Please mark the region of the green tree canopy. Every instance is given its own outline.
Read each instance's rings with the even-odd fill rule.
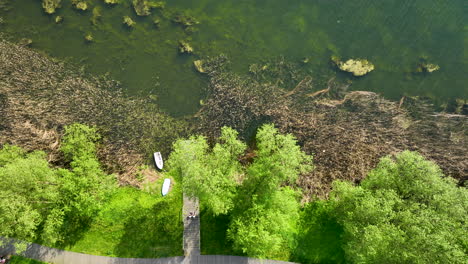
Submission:
[[[93,216],[100,208],[110,190],[115,187],[114,175],[108,175],[102,171],[101,167],[96,155],[96,148],[95,143],[100,137],[95,129],[81,124],[73,124],[66,127],[64,135],[61,144],[61,150],[70,164],[71,170],[60,169],[57,172],[60,176],[62,184],[61,187],[62,206],[71,212],[70,216],[81,218],[88,218]]]
[[[466,263],[468,246],[467,220],[468,204],[468,191],[463,187],[457,187],[455,181],[442,175],[441,171],[436,164],[426,160],[418,153],[406,151],[399,154],[393,159],[389,157],[383,158],[378,165],[358,187],[346,182],[335,182],[331,198],[333,204],[335,217],[344,228],[344,249],[348,261],[358,263]]]
[[[19,148],[14,146],[5,145],[0,151],[0,179],[3,188],[0,194],[0,231],[3,236],[10,237],[14,237],[31,240],[37,237],[37,229],[46,222],[50,212],[57,207],[60,199],[59,184],[59,179],[55,171],[50,168],[45,158],[45,153],[38,151],[27,154]]]
[[[227,236],[233,241],[235,249],[252,257],[287,259],[294,244],[294,239],[297,229],[296,224],[299,217],[299,195],[291,188],[283,186],[287,184],[294,184],[300,173],[311,170],[312,157],[301,151],[295,138],[291,135],[281,135],[273,125],[268,124],[263,126],[258,130],[256,138],[256,147],[253,163],[242,166],[239,161],[239,156],[245,152],[247,146],[237,139],[237,132],[230,128],[223,126],[221,136],[211,150],[204,137],[199,136],[177,141],[174,145],[174,149],[168,161],[169,173],[182,179],[184,194],[199,197],[202,204],[210,210],[214,215],[225,214],[230,214],[230,223]]]
[[[183,181],[183,190],[186,195],[198,197],[207,208],[215,215],[222,214],[226,214],[234,205],[233,199],[236,193],[236,188],[239,183],[239,178],[242,173],[242,169],[238,161],[238,157],[245,151],[246,145],[237,139],[237,132],[231,128],[223,127],[221,136],[210,152],[210,150],[205,138],[201,136],[193,137],[186,140],[178,140],[174,145],[174,150],[170,156],[168,163],[170,170],[170,174],[181,176]]]
[[[256,145],[255,158],[246,170],[246,175],[236,199],[236,207],[232,214],[232,220],[228,230],[228,235],[233,242],[234,248],[253,257],[266,258],[275,258],[288,259],[293,243],[297,228],[296,227],[299,216],[299,195],[290,188],[281,187],[282,185],[295,182],[300,174],[312,170],[312,157],[301,151],[296,140],[291,134],[283,135],[271,124],[266,124],[259,129],[256,136]]]
[[[113,177],[104,173],[100,168],[96,155],[95,141],[99,138],[95,130],[83,125],[76,124],[66,127],[61,149],[70,165],[71,170],[63,169],[54,169],[49,166],[44,152],[36,151],[28,153],[16,146],[4,145],[0,152],[0,180],[4,186],[0,194],[0,234],[5,237],[11,237],[31,241],[40,240],[45,243],[51,245],[62,240],[64,236],[69,232],[68,227],[93,216],[114,185]]]
[[[241,213],[233,215],[228,231],[228,236],[233,242],[234,248],[252,257],[266,258],[289,259],[290,249],[294,248],[294,239],[297,232],[297,221],[299,217],[299,213],[300,205],[298,201],[298,193],[289,187],[283,187],[272,194],[267,202],[257,202],[255,198],[250,207]]]

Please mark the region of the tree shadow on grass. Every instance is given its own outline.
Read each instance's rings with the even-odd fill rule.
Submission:
[[[129,216],[124,226],[124,234],[115,249],[116,255],[120,257],[157,258],[161,257],[178,256],[183,255],[182,245],[183,225],[182,220],[180,215],[181,211],[181,198],[174,197],[166,197],[160,200],[152,208],[143,208],[137,205],[133,206]]]
[[[243,255],[238,252],[235,252],[232,248],[232,242],[227,239],[227,231],[230,219],[229,220],[229,215],[220,215],[215,217],[207,210],[203,210],[200,214],[201,220],[200,226],[201,244],[201,253],[205,255]]]
[[[77,242],[81,240],[90,228],[94,218],[85,218],[76,216],[72,214],[69,214],[65,216],[64,224],[60,231],[63,240],[57,242],[53,245],[48,244],[39,238],[36,243],[44,245],[63,249],[74,246]]]
[[[324,202],[313,202],[306,206],[303,211],[302,214],[297,246],[291,257],[292,261],[303,263],[345,263],[345,256],[342,248],[343,242],[342,238],[343,228],[330,213],[329,209]]]

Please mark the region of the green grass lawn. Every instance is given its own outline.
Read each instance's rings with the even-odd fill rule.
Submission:
[[[12,264],[47,264],[47,263],[31,259],[22,257],[20,256],[12,256],[12,257],[9,263]]]
[[[163,178],[153,185],[154,193],[145,192],[131,187],[120,187],[106,204],[99,214],[90,224],[88,228],[73,245],[65,246],[66,250],[88,254],[121,257],[153,258],[183,255],[182,244],[183,223],[181,218],[182,202],[182,196],[180,186],[175,184],[167,196],[161,197],[160,190]]]

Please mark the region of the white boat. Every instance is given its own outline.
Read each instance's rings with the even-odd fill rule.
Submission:
[[[160,152],[155,152],[154,155],[154,159],[156,166],[159,170],[162,170],[163,168],[163,161],[162,156]]]
[[[168,195],[167,194],[169,191],[171,180],[168,178],[166,178],[163,183],[162,190],[162,196]]]

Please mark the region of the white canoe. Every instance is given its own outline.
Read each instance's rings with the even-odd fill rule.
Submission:
[[[162,194],[163,196],[167,195],[167,194],[169,191],[171,180],[168,178],[167,177],[164,181],[162,188]]]
[[[156,166],[159,170],[162,170],[163,168],[163,161],[162,156],[160,152],[155,152],[154,155],[154,159]]]

